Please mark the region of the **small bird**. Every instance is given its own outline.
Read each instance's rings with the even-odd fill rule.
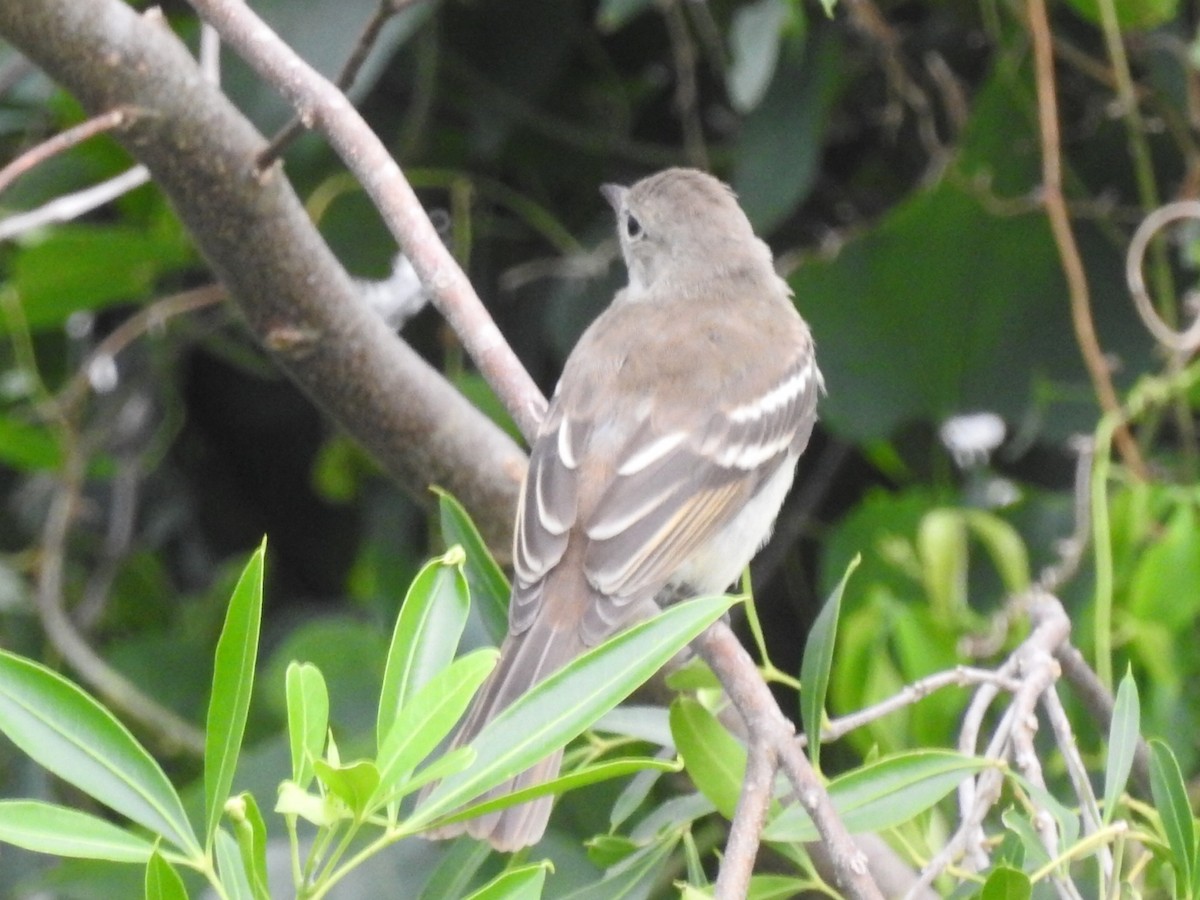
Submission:
[[[488,721],[537,683],[588,649],[656,610],[658,604],[726,590],[768,538],[815,422],[817,399],[824,389],[809,329],[791,302],[791,290],[774,270],[770,250],[754,233],[731,188],[698,169],[670,168],[625,187],[605,184],[600,190],[614,210],[629,283],[583,335],[568,359],[533,447],[517,511],[509,630],[496,668],[477,696],[454,740],[466,745]],[[549,796],[434,831],[435,839],[467,832],[505,852],[535,844],[545,832],[553,801]],[[561,750],[490,792],[491,797],[555,778],[561,763]]]

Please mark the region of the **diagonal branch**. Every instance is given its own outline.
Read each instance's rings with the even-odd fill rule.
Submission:
[[[419,496],[434,482],[457,494],[471,510],[492,546],[506,546],[525,458],[518,447],[359,301],[354,284],[318,234],[280,169],[258,174],[254,162],[265,140],[203,75],[183,45],[169,32],[117,0],[7,0],[0,4],[0,32],[79,99],[92,115],[120,107],[138,108],[140,116],[115,135],[150,170],[260,340],[300,386],[371,453],[402,484]],[[420,272],[436,285],[454,288],[466,279],[442,266],[445,249],[425,219],[428,247],[418,254]],[[383,168],[395,174],[399,169],[389,159]],[[418,218],[416,201],[407,216]]]
[[[429,292],[434,302],[527,438],[532,439],[546,407],[544,398],[503,337],[468,280],[443,243],[403,173],[379,139],[337,87],[306,63],[240,0],[191,0],[193,6],[261,77],[278,89],[297,109],[301,120],[322,132],[365,189]]]

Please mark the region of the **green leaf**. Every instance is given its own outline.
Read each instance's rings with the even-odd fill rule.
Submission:
[[[369,760],[362,760],[346,764],[332,765],[324,760],[319,759],[314,761],[316,772],[322,783],[350,808],[352,813],[357,817],[365,815],[369,809],[380,783],[380,773],[374,762]]]
[[[1030,781],[1017,771],[1007,770],[1006,777],[1017,784],[1030,795],[1035,807],[1049,812],[1054,819],[1058,830],[1060,847],[1072,847],[1078,839],[1080,832],[1080,815],[1075,811],[1066,807],[1046,788]]]
[[[491,856],[491,847],[484,842],[478,841],[456,841],[451,843],[427,881],[420,895],[420,900],[459,900],[466,892],[478,871]]]
[[[148,860],[145,881],[145,900],[187,900],[188,894],[183,881],[178,872],[155,850]]]
[[[321,757],[326,731],[328,727],[329,699],[327,688],[320,670],[314,664],[292,662],[288,666],[285,677],[289,736],[292,767],[292,780],[302,788],[307,788],[313,777],[313,760]]]
[[[821,735],[825,704],[837,635],[837,628],[843,594],[849,578],[859,564],[861,557],[856,555],[847,566],[841,579],[815,621],[806,640],[805,649],[801,667],[801,694],[800,698],[802,719],[808,738],[808,747],[813,766],[819,770]]]
[[[1129,669],[1119,685],[1116,696],[1109,733],[1105,775],[1103,819],[1106,825],[1111,822],[1121,796],[1125,789],[1136,753],[1140,732],[1140,705],[1137,686]]]
[[[841,86],[844,55],[841,36],[833,29],[818,29],[807,33],[800,5],[792,3],[799,27],[789,30],[776,42],[778,58],[764,96],[742,120],[734,150],[734,168],[731,182],[746,213],[760,234],[768,234],[785,221],[810,193],[821,170],[829,112]]]
[[[213,681],[207,719],[204,780],[206,804],[206,845],[210,847],[235,774],[252,694],[261,617],[266,538],[251,556],[234,589],[215,654]]]
[[[268,879],[267,856],[267,834],[265,822],[252,794],[245,792],[227,801],[226,811],[234,825],[235,835],[244,866],[249,876],[250,887],[256,900],[271,900]]]
[[[929,750],[895,755],[845,773],[832,781],[828,789],[834,807],[851,833],[882,831],[901,824],[933,806],[954,790],[962,780],[994,764],[987,761],[947,751]],[[798,804],[787,808],[765,827],[762,838],[773,841],[802,842],[820,839],[819,835],[806,812]]]
[[[465,900],[538,900],[542,895],[546,874],[552,868],[548,860],[536,864],[523,866],[505,871],[483,887],[469,895]]]
[[[1200,525],[1197,521],[1197,511],[1193,502],[1178,505],[1152,544],[1147,547],[1137,562],[1129,588],[1129,612],[1143,625],[1152,625],[1176,633],[1192,627],[1200,610],[1200,599],[1192,589],[1200,580]]]
[[[597,868],[606,869],[629,857],[641,849],[641,846],[630,838],[620,834],[610,833],[598,835],[590,839],[586,844],[588,860]]]
[[[979,894],[979,900],[1029,900],[1032,896],[1032,884],[1028,875],[1021,871],[1007,866],[997,866],[988,876]]]
[[[409,828],[417,829],[522,772],[577,736],[644,682],[735,602],[730,597],[709,597],[677,604],[609,639],[572,662],[531,689],[484,727],[470,744],[479,755],[475,765],[463,773],[443,780],[410,819]]]
[[[1173,752],[1164,742],[1155,739],[1149,742],[1151,754],[1150,769],[1151,787],[1154,803],[1162,821],[1162,827],[1173,855],[1173,860],[1181,885],[1191,885],[1196,863],[1196,849],[1194,823],[1184,780]]]
[[[678,840],[679,831],[672,831],[663,839],[650,845],[608,870],[600,880],[565,895],[561,900],[615,900],[648,896],[651,887],[661,874],[663,866],[674,850]]]
[[[976,509],[968,509],[963,512],[966,523],[979,541],[984,545],[1002,577],[1005,589],[1012,594],[1021,593],[1028,588],[1030,580],[1028,556],[1025,545],[1016,529],[1006,521],[989,512]]]
[[[679,767],[671,762],[653,758],[627,757],[592,764],[573,770],[567,774],[466,808],[442,820],[447,823],[470,819],[494,811],[518,805],[545,795],[560,795],[570,791],[604,781],[646,771],[659,773],[679,771]]]
[[[427,766],[422,768],[408,780],[402,793],[406,794],[417,790],[426,784],[464,771],[474,764],[477,754],[471,746],[461,746],[448,751]]]
[[[750,887],[747,896],[747,900],[788,900],[800,896],[813,887],[813,882],[785,875],[754,875],[751,879]]]
[[[61,326],[72,312],[86,309],[97,310],[117,303],[136,301],[147,296],[160,276],[191,262],[195,255],[179,232],[166,233],[148,232],[140,229],[80,224],[58,225],[48,237],[20,250],[12,261],[13,283],[20,297],[28,327],[34,331]],[[7,329],[0,318],[0,335]]]
[[[756,0],[738,7],[734,12],[730,30],[731,62],[726,78],[727,87],[731,104],[737,112],[744,114],[755,108],[762,100],[775,72],[782,32],[792,12],[786,0]]]
[[[462,567],[464,552],[455,548],[421,568],[409,589],[394,628],[387,659],[377,718],[377,746],[382,747],[400,710],[419,689],[453,660],[469,612],[470,598]]]
[[[1050,858],[1041,839],[1025,811],[1010,808],[1002,814],[1002,821],[1015,838],[1021,853],[1028,861],[1028,865],[1032,868],[1040,868],[1050,863]]]
[[[0,416],[0,459],[11,466],[25,471],[57,469],[61,465],[62,451],[58,438],[47,428],[29,424],[12,418]]]
[[[0,650],[0,731],[36,762],[70,784],[167,841],[191,857],[199,857],[202,852],[178,796],[158,764],[115,717],[75,685],[40,664]]]
[[[919,526],[916,545],[921,563],[922,579],[935,615],[948,622],[956,621],[965,603],[968,568],[968,546],[964,514],[958,509],[941,508],[932,510],[923,517]]]
[[[462,657],[434,676],[401,708],[388,734],[382,741],[377,762],[380,780],[375,799],[386,798],[396,791],[407,774],[438,746],[462,716],[473,697],[495,666],[499,656],[498,650],[486,648]]]
[[[116,862],[147,862],[153,851],[153,845],[148,841],[96,816],[70,808],[33,800],[2,800],[0,804],[0,841],[28,850],[62,857],[109,860]]]
[[[249,882],[246,869],[237,842],[223,829],[218,829],[215,835],[215,844],[217,868],[221,883],[229,900],[254,900],[254,895]]]
[[[458,544],[466,554],[465,571],[471,597],[491,639],[499,645],[507,633],[510,586],[503,572],[491,554],[472,520],[456,498],[441,489],[433,488],[439,499],[440,521],[443,537],[448,546]]]
[[[696,786],[726,818],[731,819],[740,793],[746,765],[746,750],[702,704],[690,697],[680,697],[673,702],[670,709],[670,723],[675,745],[683,759],[686,770]]]
[[[276,813],[286,816],[296,816],[318,827],[328,827],[345,817],[345,810],[331,794],[322,797],[308,792],[289,780],[280,783],[277,801],[274,809]]]
[[[1176,16],[1179,8],[1179,0],[1112,0],[1118,24],[1121,29],[1138,31],[1151,29],[1169,22]],[[1068,0],[1068,4],[1083,18],[1095,25],[1102,26],[1101,4],[1107,0]]]

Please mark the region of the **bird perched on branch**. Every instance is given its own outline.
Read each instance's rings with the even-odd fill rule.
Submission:
[[[793,307],[789,286],[774,272],[770,250],[754,233],[732,190],[715,178],[695,169],[671,168],[626,187],[606,185],[600,190],[614,209],[629,283],[580,338],[565,367],[534,445],[518,509],[514,545],[514,581],[508,631],[497,667],[480,691],[457,734],[455,745],[468,744],[487,722],[535,684],[598,643],[655,610],[655,604],[726,590],[768,537],[814,425],[822,382],[809,329]],[[553,801],[550,796],[436,830],[432,837],[451,837],[464,831],[508,852],[538,842],[545,830]],[[555,778],[562,750],[488,793],[490,797]]]

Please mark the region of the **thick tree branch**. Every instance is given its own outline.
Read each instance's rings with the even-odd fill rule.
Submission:
[[[717,675],[745,722],[750,743],[750,758],[765,751],[772,769],[777,765],[790,781],[797,798],[814,823],[828,852],[836,886],[848,896],[857,900],[876,900],[883,897],[869,871],[869,860],[856,845],[835,811],[827,791],[795,739],[793,724],[785,718],[753,661],[726,623],[717,622],[692,644]],[[743,855],[757,849],[757,835],[742,834],[735,840],[731,834],[731,843],[738,852],[734,868],[723,868],[717,884],[717,896],[723,900],[744,896],[748,882],[736,880],[750,874]],[[753,797],[739,804],[733,827],[742,831],[761,827],[761,800]],[[763,762],[758,760],[747,774],[759,778]]]
[[[466,502],[492,546],[507,546],[524,457],[519,448],[360,303],[352,281],[311,224],[293,190],[277,168],[258,175],[254,163],[266,142],[217,89],[206,82],[184,46],[169,32],[116,0],[8,0],[0,5],[0,32],[97,114],[123,106],[137,108],[141,115],[117,136],[167,194],[201,250],[243,312],[250,327],[295,381],[409,489],[419,494],[432,482],[445,486]]]
[[[302,121],[319,129],[363,186],[429,292],[432,299],[527,438],[533,439],[545,409],[545,400],[484,307],[468,279],[447,250],[399,166],[343,93],[304,61],[241,0],[189,0],[201,14],[258,74],[279,90],[296,107]]]

